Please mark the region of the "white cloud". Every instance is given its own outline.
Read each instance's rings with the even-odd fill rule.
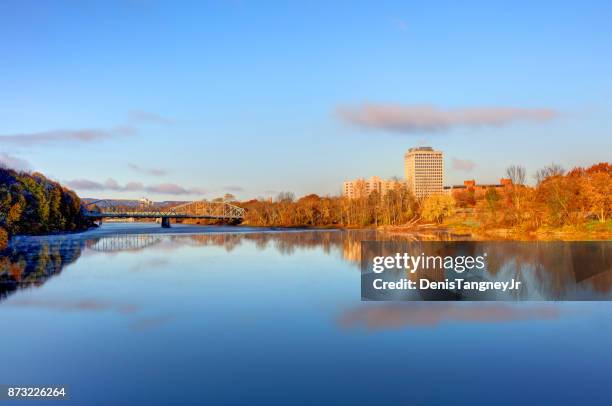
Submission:
[[[57,130],[28,133],[19,133],[0,135],[0,144],[34,145],[35,144],[45,144],[57,142],[88,142],[120,136],[126,136],[136,134],[138,130],[130,126],[118,126],[109,130],[91,129],[65,130]]]

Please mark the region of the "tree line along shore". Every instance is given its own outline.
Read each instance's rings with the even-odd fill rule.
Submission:
[[[534,173],[535,186],[527,186],[527,176],[525,168],[517,165],[507,168],[505,175],[513,181],[504,188],[490,187],[486,188],[468,187],[457,190],[449,195],[435,195],[419,200],[409,191],[402,187],[390,191],[382,196],[375,192],[361,198],[351,199],[340,197],[322,197],[312,194],[295,200],[290,193],[283,193],[273,202],[253,200],[240,204],[247,209],[245,223],[258,226],[375,227],[398,233],[408,233],[430,229],[443,230],[482,239],[547,239],[612,238],[612,164],[600,163],[584,168],[579,167],[566,171],[558,165],[551,164]]]
[[[18,172],[10,169],[0,168],[0,249],[6,247],[9,238],[14,235],[25,234],[45,234],[72,231],[81,231],[93,226],[93,222],[82,215],[81,199],[72,191],[38,173],[32,173]]]
[[[535,173],[535,186],[526,185],[526,170],[519,166],[508,167],[506,175],[513,183],[503,188],[466,188],[455,191],[450,195],[436,195],[417,200],[407,188],[399,187],[382,195],[375,192],[361,198],[327,197],[310,194],[297,199],[289,192],[280,193],[273,201],[258,199],[233,203],[246,209],[244,225],[271,227],[377,227],[401,233],[408,233],[430,227],[485,238],[511,238],[553,236],[572,238],[612,238],[612,164],[600,163],[586,168],[575,168],[567,172],[557,165],[551,164]],[[5,247],[10,236],[21,234],[41,234],[85,230],[95,224],[84,216],[80,198],[72,191],[38,173],[29,174],[0,167],[0,248]]]

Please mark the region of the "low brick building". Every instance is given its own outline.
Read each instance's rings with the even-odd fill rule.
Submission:
[[[512,186],[512,180],[508,178],[501,178],[499,184],[477,184],[474,179],[469,180],[465,180],[462,185],[445,186],[444,189],[445,194],[451,195],[456,191],[485,191],[490,188],[499,189],[503,189]]]

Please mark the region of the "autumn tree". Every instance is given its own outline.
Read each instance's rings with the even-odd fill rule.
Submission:
[[[84,229],[92,225],[91,221],[83,216],[80,199],[74,192],[63,187],[58,183],[50,180],[40,173],[29,174],[0,167],[0,224],[10,235],[21,234],[36,234],[52,232],[69,231]]]
[[[516,185],[524,185],[526,180],[526,171],[525,167],[518,165],[512,165],[505,169],[507,178],[511,179],[512,183]]]
[[[499,203],[501,199],[500,193],[493,187],[488,187],[485,193],[485,201],[488,209],[494,218],[499,207]]]
[[[516,225],[521,223],[523,214],[523,204],[527,194],[527,190],[524,186],[526,179],[526,171],[525,167],[517,165],[512,165],[506,169],[506,177],[512,180],[512,184],[508,190],[507,193],[509,208],[510,221]]]
[[[566,173],[562,166],[557,164],[553,162],[543,168],[538,170],[534,175],[535,180],[537,185],[544,181],[545,179],[558,176],[562,176]]]
[[[600,222],[604,222],[612,216],[612,174],[607,171],[587,171],[582,180],[582,186],[585,196],[585,201],[589,211],[595,215]]]
[[[293,202],[295,199],[295,195],[293,192],[285,191],[284,191],[279,193],[276,199],[278,202],[287,203]]]
[[[454,202],[452,196],[440,195],[431,195],[424,199],[422,206],[422,217],[428,221],[434,221],[439,224],[446,218],[450,216],[454,213]]]
[[[455,202],[458,207],[465,208],[470,206],[474,206],[476,203],[475,192],[473,188],[464,188],[452,191],[452,196]]]
[[[0,250],[4,250],[7,246],[9,237],[7,231],[2,227],[0,227]]]

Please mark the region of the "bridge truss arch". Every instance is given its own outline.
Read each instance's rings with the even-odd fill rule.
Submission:
[[[159,208],[154,205],[135,207],[128,207],[116,204],[108,200],[99,200],[83,205],[83,212],[86,217],[98,219],[109,218],[160,218],[164,227],[169,226],[169,219],[173,218],[178,219],[187,219],[185,218],[218,220],[233,223],[239,223],[244,219],[245,209],[229,203],[223,202],[211,202],[204,200],[188,202],[176,206],[165,208]]]

